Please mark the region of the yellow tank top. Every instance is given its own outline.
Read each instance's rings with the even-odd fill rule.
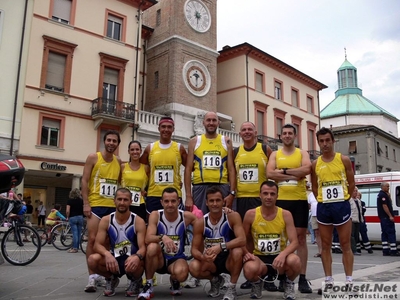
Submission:
[[[333,202],[337,202],[347,200],[351,197],[348,192],[346,170],[341,158],[341,153],[336,153],[334,159],[329,162],[324,162],[321,157],[322,156],[318,157],[317,162],[315,167],[315,171],[318,179],[318,194],[317,201],[326,203]]]
[[[125,163],[123,173],[122,171],[121,186],[126,188],[130,190],[132,194],[132,201],[131,206],[138,206],[141,204],[145,203],[144,197],[142,195],[142,191],[144,191],[148,182],[148,177],[145,170],[145,165],[141,164],[139,169],[135,171],[131,169],[129,162]]]
[[[101,152],[97,152],[97,161],[91,173],[89,184],[89,192],[88,199],[91,207],[115,207],[114,202],[114,195],[118,187],[118,180],[120,173],[120,165],[115,155],[113,156],[113,160],[110,162],[106,162],[103,158]]]
[[[227,160],[228,156],[227,146],[225,141],[225,137],[219,134],[215,139],[207,139],[204,134],[197,137],[197,142],[194,151],[194,161],[193,184],[210,183],[221,183],[223,184],[228,183]]]
[[[240,146],[234,161],[237,174],[237,198],[246,197],[259,197],[260,191],[260,184],[267,180],[266,171],[266,166],[268,162],[268,158],[264,152],[261,143],[257,143],[254,149],[250,151],[246,151],[243,145]]]
[[[181,182],[180,167],[182,163],[181,155],[179,150],[180,144],[173,141],[168,145],[163,145],[158,141],[150,145],[149,163],[150,167],[150,175],[148,192],[148,196],[157,197],[161,197],[163,190],[167,187],[173,187],[178,190],[179,197],[181,197]]]
[[[47,217],[46,221],[46,225],[51,225],[51,226],[56,224],[57,222],[57,218],[58,220],[57,214],[58,210],[54,209],[53,208]]]
[[[261,211],[261,207],[257,207],[255,210],[255,217],[251,227],[251,232],[253,239],[254,246],[253,255],[276,255],[283,251],[286,248],[287,242],[286,224],[283,218],[283,211],[281,207],[277,207],[277,212],[276,216],[273,221],[268,221],[263,218]]]
[[[306,183],[304,179],[298,181],[296,180],[283,181],[277,182],[279,187],[278,196],[278,200],[302,200],[307,201]],[[302,158],[301,149],[296,148],[294,152],[290,155],[285,155],[282,151],[282,149],[279,149],[276,154],[276,168],[278,169],[289,168],[287,169],[301,167]]]

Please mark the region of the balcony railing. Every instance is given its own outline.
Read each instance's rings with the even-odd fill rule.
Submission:
[[[103,98],[97,98],[92,101],[92,105],[91,112],[92,117],[98,116],[101,117],[115,118],[133,122],[134,121],[135,107],[133,104],[131,104],[119,101]]]
[[[266,144],[274,151],[278,150],[278,143],[280,143],[282,142],[278,139],[277,139],[270,137],[262,135],[258,135],[257,137],[258,141],[264,144]]]
[[[309,154],[311,162],[312,161],[318,158],[318,156],[322,155],[321,154],[320,151],[313,150],[309,150],[307,151]]]

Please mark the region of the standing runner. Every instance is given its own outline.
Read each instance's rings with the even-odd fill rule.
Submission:
[[[282,127],[281,137],[283,144],[283,148],[272,153],[267,168],[268,178],[275,180],[279,187],[277,206],[278,206],[291,212],[293,217],[298,239],[299,245],[297,249],[297,253],[301,262],[301,268],[298,289],[301,293],[313,293],[306,276],[308,254],[308,250],[306,240],[306,236],[307,232],[309,211],[305,177],[310,174],[311,166],[309,155],[306,150],[301,150],[294,145],[297,134],[295,126],[291,124],[287,124]],[[281,279],[279,290],[283,291]]]
[[[83,172],[82,181],[82,196],[84,203],[83,212],[87,218],[88,240],[86,252],[86,259],[93,253],[93,248],[99,224],[101,218],[115,211],[115,206],[113,198],[118,186],[118,181],[120,174],[120,166],[121,162],[119,158],[114,155],[121,141],[119,132],[111,129],[104,134],[104,151],[91,154],[87,157]],[[99,276],[88,267],[89,273],[89,283],[85,288],[85,292],[96,292],[96,285],[99,281]]]

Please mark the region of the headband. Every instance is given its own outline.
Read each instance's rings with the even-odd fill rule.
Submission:
[[[174,121],[171,119],[161,119],[159,122],[159,126],[163,123],[169,123],[173,125],[174,127]]]

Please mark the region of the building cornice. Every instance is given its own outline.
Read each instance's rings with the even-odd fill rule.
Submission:
[[[382,136],[400,145],[400,139],[373,125],[359,125],[361,126],[353,125],[349,125],[347,126],[333,127],[332,130],[335,136],[347,134],[351,133],[355,133],[371,131],[377,133]]]
[[[203,50],[208,52],[215,57],[219,57],[219,52],[211,48],[202,45],[196,42],[190,40],[178,35],[173,35],[162,41],[153,45],[147,49],[148,51],[161,45],[175,41],[179,42],[192,47]]]
[[[285,63],[263,51],[247,43],[245,43],[232,47],[227,46],[222,50],[219,51],[218,63],[219,63],[241,56],[249,55],[249,57],[259,61],[288,75],[313,87],[318,90],[321,90],[327,88],[327,86],[320,82],[307,75]]]

